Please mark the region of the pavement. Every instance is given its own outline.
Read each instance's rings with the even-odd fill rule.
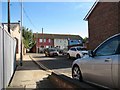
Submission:
[[[83,90],[85,88],[87,89],[85,90],[90,90],[88,89],[93,88],[94,90],[98,90],[98,88],[98,87],[92,85],[86,84],[88,83],[76,82],[74,79],[74,82],[71,78],[61,74],[51,73],[53,72],[52,70],[48,70],[48,68],[46,68],[41,64],[36,61],[37,60],[32,60],[34,59],[29,57],[35,55],[37,56],[35,57],[42,57],[42,55],[38,54],[41,56],[39,56],[35,54],[27,54],[23,56],[23,66],[18,66],[16,70],[12,80],[8,88],[6,89],[10,89],[9,88],[13,90],[15,89],[16,90],[20,89],[21,90],[21,89],[25,90],[29,89],[30,90],[36,90],[37,88],[37,90],[41,89],[39,90],[52,89],[58,89],[56,90],[64,89],[68,89],[68,88],[73,90],[77,90],[74,88],[77,87],[80,89],[78,90]],[[101,90],[101,88],[99,89],[100,90]],[[88,88],[89,86],[90,88]],[[81,89],[82,87],[83,89]]]
[[[41,70],[40,67],[33,62],[29,56],[30,55],[32,54],[27,54],[23,56],[23,66],[18,66],[16,70],[12,80],[9,87],[7,88],[22,88],[26,89],[28,88],[35,89],[40,88],[44,90],[44,88],[54,88],[54,84],[53,86],[52,83],[48,80],[48,76],[52,73],[44,71],[41,67]]]

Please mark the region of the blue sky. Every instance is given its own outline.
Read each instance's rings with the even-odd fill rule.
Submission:
[[[23,12],[23,26],[27,27],[28,28],[32,29],[33,32],[37,32],[41,33],[42,32],[42,28],[44,28],[44,33],[65,34],[70,34],[79,35],[83,37],[83,38],[87,36],[88,38],[88,26],[87,21],[85,21],[83,20],[86,15],[92,6],[94,2],[24,2],[23,5],[25,12],[24,14]],[[20,3],[18,2],[12,2],[10,8],[11,6],[11,22],[18,22],[16,21],[20,20]],[[2,3],[2,22],[7,22],[7,3],[3,2],[5,3]],[[28,16],[31,20],[33,24],[31,24],[27,17]],[[26,15],[27,13],[27,16]]]

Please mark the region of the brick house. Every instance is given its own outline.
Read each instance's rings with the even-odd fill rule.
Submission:
[[[120,2],[95,2],[94,4],[84,19],[84,20],[88,21],[88,25],[89,39],[89,43],[88,48],[92,50],[96,48],[99,44],[109,37],[120,32]]]
[[[38,33],[34,33],[34,40],[36,41],[36,45],[32,48],[31,52],[41,52],[39,51],[43,48],[49,48],[56,47],[62,49],[67,48],[69,43],[69,41],[80,40],[82,41],[82,39],[79,35],[75,35],[63,34],[46,34]]]

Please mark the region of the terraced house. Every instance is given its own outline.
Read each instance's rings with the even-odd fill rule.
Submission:
[[[32,48],[32,52],[37,52],[38,50],[38,52],[43,48],[49,48],[56,47],[62,49],[66,48],[70,45],[77,44],[81,44],[82,42],[82,38],[78,35],[63,34],[46,34],[38,33],[34,33],[35,41],[36,41],[36,45]]]

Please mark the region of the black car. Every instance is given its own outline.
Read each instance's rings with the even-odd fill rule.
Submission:
[[[45,54],[45,56],[58,56],[58,51],[54,48],[46,48],[44,52]]]

